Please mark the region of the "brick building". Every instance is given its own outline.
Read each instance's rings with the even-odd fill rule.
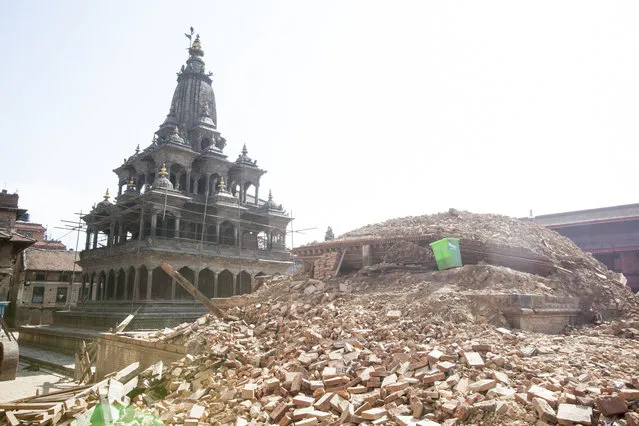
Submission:
[[[23,219],[27,219],[28,214],[25,214],[22,220],[16,222],[15,226],[16,228],[16,232],[24,236],[36,240],[32,247],[54,250],[66,250],[66,246],[60,241],[47,239],[46,229],[42,224],[30,222]]]
[[[18,203],[19,197],[17,193],[13,194],[9,194],[5,189],[0,192],[0,301],[7,301],[16,257],[20,252],[34,243],[34,239],[17,232],[16,225],[17,220],[26,213],[27,210],[18,208]]]
[[[10,295],[12,304],[16,307],[11,311],[16,325],[25,324],[35,325],[52,323],[53,317],[53,312],[76,304],[81,286],[82,273],[81,269],[76,263],[76,252],[70,251],[30,247],[19,254],[15,269],[12,289]]]
[[[156,132],[150,145],[143,149],[138,148],[114,170],[118,178],[117,199],[112,203],[109,193],[83,218],[87,225],[86,244],[79,261],[83,271],[83,284],[80,297],[87,309],[93,304],[120,304],[130,309],[132,301],[142,305],[165,301],[177,303],[189,301],[190,296],[159,267],[160,261],[167,261],[175,267],[208,297],[224,297],[250,292],[254,276],[282,273],[292,264],[285,242],[286,228],[291,219],[270,194],[266,200],[259,198],[260,178],[265,172],[249,156],[245,145],[236,160],[228,160],[224,150],[227,143],[218,130],[215,99],[211,75],[205,68],[199,34],[190,46],[188,59],[179,72],[169,114]]]
[[[533,220],[537,223],[552,229],[569,238],[583,250],[591,254],[613,271],[623,273],[628,280],[628,284],[635,292],[639,291],[639,204],[632,204],[577,211],[559,213],[537,216]]]

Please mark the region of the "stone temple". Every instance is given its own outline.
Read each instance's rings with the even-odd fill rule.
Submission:
[[[266,173],[249,155],[245,145],[236,159],[229,160],[224,152],[227,143],[218,129],[215,98],[212,86],[212,73],[206,71],[199,34],[188,48],[189,57],[177,75],[177,83],[168,114],[156,132],[150,145],[143,149],[138,148],[114,170],[118,180],[117,198],[112,202],[108,191],[84,218],[87,228],[86,248],[80,255],[83,279],[78,307],[72,311],[55,313],[58,325],[87,326],[113,325],[114,319],[103,319],[108,313],[117,316],[118,306],[142,306],[150,318],[156,308],[157,317],[166,316],[166,306],[184,313],[189,306],[201,308],[188,293],[159,267],[160,261],[167,261],[208,297],[221,298],[250,292],[256,277],[283,272],[293,264],[285,244],[286,228],[291,219],[269,192],[266,200],[259,198],[261,177]],[[181,321],[178,314],[173,322]],[[156,326],[170,325],[167,321]]]

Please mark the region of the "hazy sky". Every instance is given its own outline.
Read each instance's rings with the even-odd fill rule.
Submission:
[[[318,227],[295,238],[295,245],[322,238],[328,224],[339,234],[363,225],[394,217],[438,212],[451,208],[525,216],[531,208],[537,214],[638,202],[636,193],[639,121],[639,2],[543,1],[226,1],[3,1],[0,19],[0,118],[2,137],[0,187],[19,192],[21,206],[29,210],[32,220],[48,225],[53,236],[59,238],[67,232],[53,228],[101,200],[106,187],[117,193],[117,177],[111,172],[140,145],[145,148],[169,110],[177,72],[187,59],[185,31],[192,25],[201,36],[207,66],[213,73],[218,112],[218,127],[228,142],[225,152],[234,160],[246,142],[250,156],[269,172],[262,179],[262,196],[271,187],[275,200],[294,212],[296,229]],[[68,234],[63,240],[73,248],[76,238]]]

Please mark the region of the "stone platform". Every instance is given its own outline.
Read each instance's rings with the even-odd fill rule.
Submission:
[[[30,346],[73,356],[80,347],[83,341],[87,343],[100,338],[107,333],[93,330],[89,330],[48,325],[42,325],[40,326],[23,326],[18,329],[19,333],[18,341],[21,348],[24,346]]]
[[[583,321],[579,298],[575,297],[532,294],[491,294],[487,295],[477,296],[478,300],[498,307],[512,328],[548,334],[559,334],[568,326],[577,326]]]
[[[54,312],[53,323],[56,326],[106,331],[113,328],[130,314],[140,308],[135,317],[127,327],[126,331],[157,329],[176,326],[184,322],[191,322],[209,311],[197,301],[189,300],[187,301],[165,301],[142,302],[120,301],[89,302],[79,304],[70,310]]]

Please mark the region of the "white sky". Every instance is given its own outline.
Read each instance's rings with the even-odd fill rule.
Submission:
[[[147,146],[169,109],[177,71],[186,62],[188,41],[182,34],[192,25],[200,33],[207,66],[213,72],[218,111],[218,127],[229,143],[224,151],[234,160],[246,142],[250,154],[268,173],[262,178],[262,197],[271,187],[276,201],[295,214],[295,229],[318,227],[295,237],[295,245],[321,239],[328,224],[339,234],[366,224],[400,216],[440,212],[450,207],[526,217],[530,208],[537,214],[638,202],[634,187],[639,135],[639,2],[545,1],[226,1],[180,2],[170,1],[95,2],[77,1],[4,2],[0,23],[0,121],[2,128],[0,187],[19,192],[21,204],[58,239],[66,232],[53,228],[99,201],[106,188],[117,193],[117,178],[112,172],[138,145]],[[71,248],[76,244],[73,234],[63,239]]]

